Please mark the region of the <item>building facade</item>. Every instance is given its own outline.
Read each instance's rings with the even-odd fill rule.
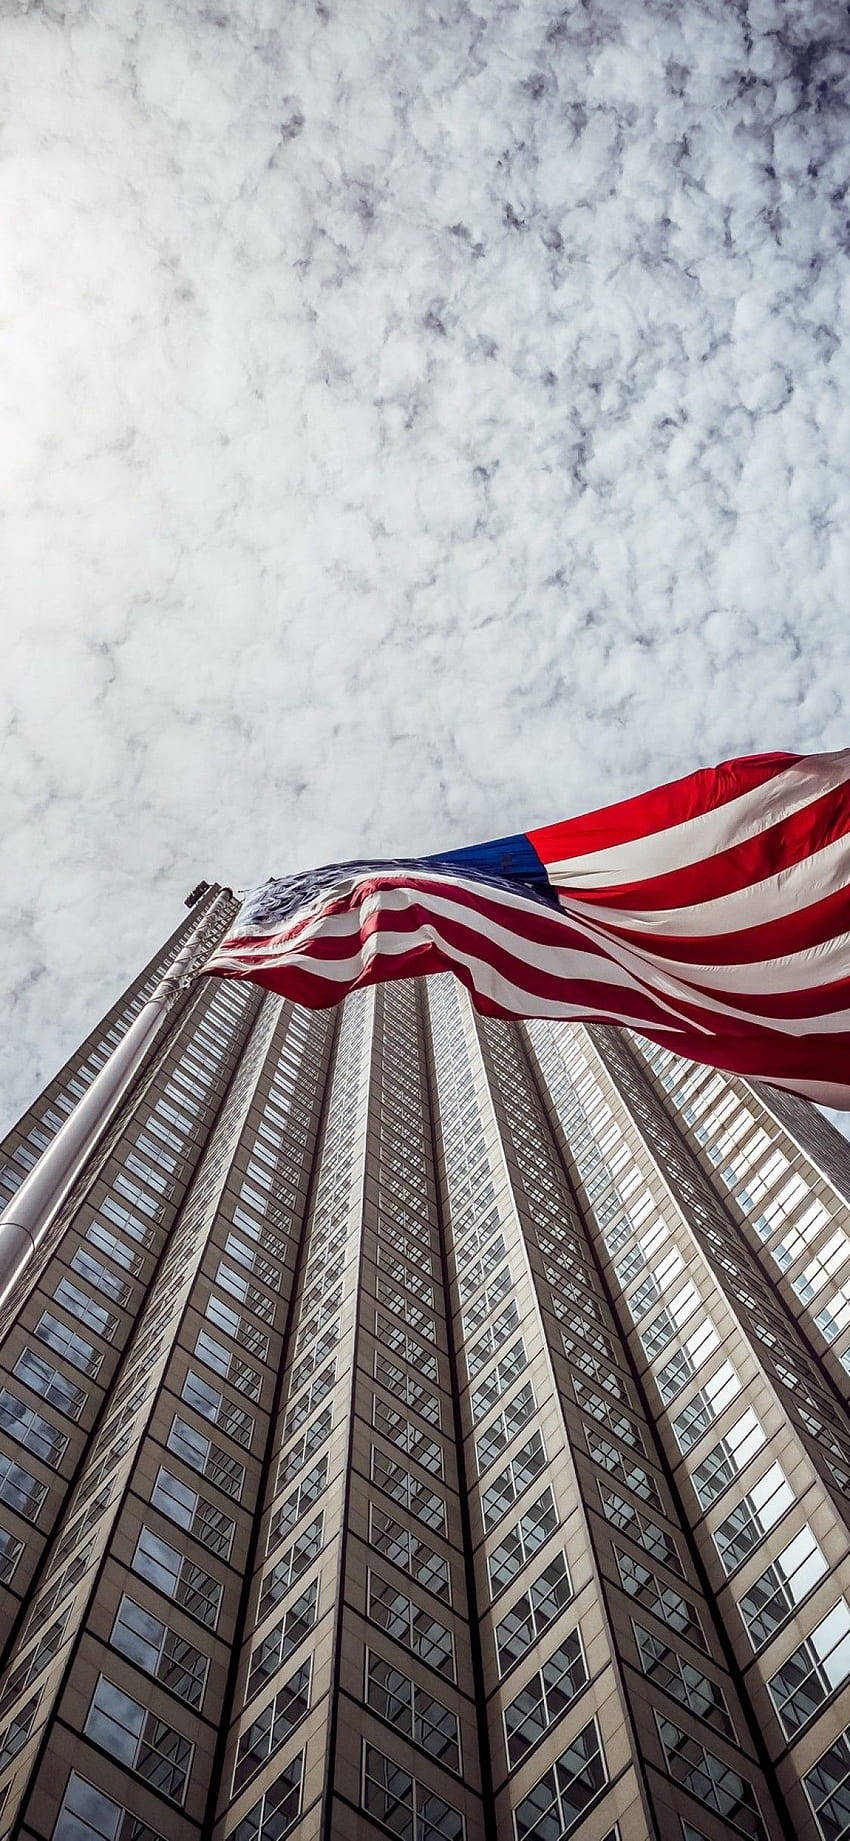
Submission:
[[[604,1028],[483,1021],[447,976],[354,995],[339,1011],[312,1014],[251,987],[200,978],[181,992],[129,1094],[0,1313],[0,1836],[52,1841],[361,1841],[389,1834],[410,1841],[728,1841],[838,1841],[850,1832],[850,1158],[843,1140],[811,1110]],[[11,1200],[216,894],[211,889],[2,1144],[0,1186]]]

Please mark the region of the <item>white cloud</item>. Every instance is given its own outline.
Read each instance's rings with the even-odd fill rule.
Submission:
[[[217,12],[181,0],[28,6],[0,2],[4,579],[4,974],[3,1114],[13,1116],[178,918],[182,893],[200,875],[240,881],[344,854],[422,850],[543,821],[738,751],[846,743],[848,634],[847,47],[840,1],[588,0],[583,6],[355,5],[239,0]]]

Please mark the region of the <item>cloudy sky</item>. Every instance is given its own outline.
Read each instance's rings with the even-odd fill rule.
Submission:
[[[201,876],[242,883],[339,856],[418,852],[551,820],[735,753],[847,744],[848,620],[850,38],[844,0],[382,0],[143,0],[0,0],[3,563],[3,1036],[0,1045],[0,1119],[10,1122],[180,917],[183,893]]]

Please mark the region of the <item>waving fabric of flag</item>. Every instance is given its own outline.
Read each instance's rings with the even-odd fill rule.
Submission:
[[[480,1012],[510,1019],[534,1017],[622,1024],[686,1057],[795,1091],[829,1106],[850,1108],[850,750],[816,756],[764,755],[729,761],[593,813],[521,834],[420,859],[340,864],[265,884],[251,893],[205,971],[253,981],[311,1008],[331,1006],[357,987],[449,970],[464,982]]]

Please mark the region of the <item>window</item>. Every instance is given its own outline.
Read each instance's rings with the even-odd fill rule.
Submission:
[[[303,1752],[286,1765],[274,1783],[234,1829],[229,1841],[282,1841],[297,1819],[300,1809],[303,1766]]]
[[[167,1440],[168,1448],[182,1458],[189,1466],[205,1476],[228,1495],[237,1499],[241,1496],[245,1473],[243,1466],[220,1447],[204,1436],[195,1427],[175,1416]]]
[[[694,1644],[705,1651],[706,1645],[696,1607],[677,1590],[663,1582],[641,1562],[615,1547],[614,1550],[623,1589],[671,1628],[689,1639]]]
[[[388,1360],[384,1354],[376,1349],[374,1364],[375,1378],[393,1394],[396,1399],[413,1408],[422,1418],[439,1427],[441,1422],[441,1408],[439,1399],[421,1386],[404,1370]]]
[[[765,1443],[765,1434],[754,1411],[749,1407],[724,1438],[711,1450],[694,1471],[691,1479],[701,1508],[706,1509],[717,1499]]]
[[[728,1361],[723,1363],[705,1385],[692,1398],[684,1409],[672,1421],[673,1430],[680,1448],[686,1454],[697,1444],[704,1434],[741,1390],[741,1384],[732,1365]]]
[[[253,1274],[272,1291],[279,1292],[281,1281],[281,1271],[252,1247],[247,1246],[236,1234],[228,1233],[225,1243],[225,1253]],[[246,1285],[243,1290],[240,1286],[238,1276],[234,1274],[230,1283],[222,1277],[222,1271],[230,1273],[232,1269],[220,1266],[217,1281],[236,1296],[246,1300],[249,1292],[256,1292],[257,1288]]]
[[[774,1464],[714,1531],[713,1539],[725,1570],[729,1575],[747,1556],[794,1502],[794,1495],[779,1465]]]
[[[254,1418],[243,1409],[237,1406],[206,1380],[189,1369],[185,1377],[181,1391],[181,1398],[202,1416],[219,1426],[223,1432],[244,1448],[250,1448],[254,1427]]]
[[[494,1597],[506,1587],[523,1569],[558,1526],[558,1516],[551,1490],[547,1488],[518,1521],[493,1551],[489,1559],[490,1586]]]
[[[656,1483],[646,1470],[609,1441],[588,1426],[584,1426],[585,1438],[589,1453],[593,1462],[609,1473],[618,1477],[624,1485],[642,1499],[661,1509],[663,1505]]]
[[[503,1674],[529,1650],[572,1599],[572,1588],[569,1573],[563,1553],[558,1553],[496,1627],[496,1641],[500,1673]]]
[[[318,1581],[313,1581],[283,1614],[279,1622],[251,1653],[246,1690],[246,1701],[250,1700],[271,1678],[301,1643],[315,1624],[318,1605]]]
[[[535,1409],[535,1398],[532,1384],[529,1380],[518,1392],[477,1441],[476,1449],[479,1474],[483,1473],[501,1454],[528,1421]]]
[[[7,1675],[0,1700],[0,1713],[4,1714],[26,1690],[43,1672],[62,1647],[70,1612],[66,1610],[42,1633],[15,1668]],[[43,1623],[49,1612],[41,1609],[35,1621],[37,1631]]]
[[[132,1569],[185,1609],[192,1617],[209,1628],[216,1628],[223,1587],[190,1559],[171,1547],[149,1527],[143,1526],[140,1532],[132,1562]]]
[[[394,1728],[404,1733],[412,1742],[437,1759],[448,1768],[459,1773],[461,1768],[459,1726],[456,1715],[379,1655],[367,1650],[366,1661],[366,1703]]]
[[[616,1371],[601,1362],[573,1338],[562,1332],[561,1338],[564,1351],[572,1365],[579,1369],[583,1374],[595,1380],[603,1390],[622,1402],[629,1405],[629,1395],[625,1381]]]
[[[790,1225],[780,1241],[775,1242],[769,1250],[770,1255],[782,1272],[787,1271],[809,1244],[829,1222],[830,1217],[822,1202],[816,1200]],[[768,1237],[782,1225],[791,1210],[779,1209],[774,1217],[773,1213],[781,1199],[780,1195],[766,1212],[770,1218],[752,1223],[762,1238]]]
[[[424,1785],[420,1785],[401,1767],[369,1745],[364,1743],[362,1807],[387,1829],[408,1841],[464,1841],[464,1816]]]
[[[0,1528],[0,1582],[8,1583],[11,1579],[24,1547],[23,1541],[10,1534],[7,1530]]]
[[[514,1816],[517,1841],[558,1841],[570,1832],[607,1782],[607,1769],[596,1723],[595,1719],[579,1732],[571,1744],[517,1808]]]
[[[684,1269],[684,1259],[678,1248],[674,1247],[668,1251],[658,1263],[656,1270],[646,1276],[626,1300],[627,1305],[635,1323],[642,1319]]]
[[[376,1484],[393,1499],[400,1503],[427,1526],[445,1535],[447,1531],[446,1505],[443,1499],[400,1465],[389,1458],[374,1446],[372,1452],[372,1476]]]
[[[712,1321],[707,1318],[687,1337],[682,1345],[659,1371],[656,1380],[664,1404],[671,1402],[719,1345],[720,1339],[718,1331]]]
[[[699,1292],[689,1279],[681,1289],[645,1330],[640,1332],[640,1339],[648,1360],[653,1362],[675,1337],[679,1329],[701,1302]]]
[[[243,1361],[202,1327],[195,1343],[195,1353],[199,1360],[224,1378],[229,1380],[236,1390],[255,1401],[260,1398],[262,1378],[259,1372]]]
[[[850,1321],[850,1281],[847,1281],[835,1292],[824,1308],[817,1313],[815,1321],[826,1341],[831,1342],[840,1334]]]
[[[612,1342],[605,1332],[589,1322],[582,1316],[559,1306],[557,1300],[553,1297],[553,1307],[560,1321],[569,1325],[572,1331],[586,1343],[612,1361],[614,1354]],[[574,1337],[562,1331],[562,1341],[565,1354],[572,1360],[575,1346]]]
[[[670,1536],[657,1523],[645,1516],[631,1503],[599,1482],[598,1487],[603,1512],[609,1523],[625,1532],[638,1544],[671,1570],[681,1575],[683,1570],[677,1550]]]
[[[515,1301],[511,1300],[505,1309],[466,1352],[465,1356],[468,1374],[471,1380],[479,1373],[502,1342],[506,1340],[519,1325],[519,1312]]]
[[[62,1278],[57,1286],[54,1297],[55,1302],[107,1341],[111,1340],[119,1326],[117,1318],[74,1285],[70,1280]]]
[[[540,1671],[531,1676],[527,1684],[505,1710],[504,1718],[508,1758],[511,1768],[519,1763],[526,1753],[563,1714],[587,1682],[588,1678],[580,1632],[577,1628],[565,1636],[561,1644]]]
[[[523,1370],[527,1361],[524,1345],[521,1337],[495,1367],[482,1387],[472,1395],[472,1415],[476,1422],[483,1418],[490,1409]]]
[[[25,1745],[33,1729],[44,1687],[40,1687],[11,1718],[0,1734],[0,1774],[11,1763]],[[0,1794],[0,1811],[7,1793],[5,1789]]]
[[[240,1736],[237,1749],[232,1788],[234,1798],[267,1761],[274,1756],[309,1710],[311,1662],[307,1659]]]
[[[287,1413],[284,1422],[283,1437],[286,1441],[304,1424],[312,1412],[328,1394],[334,1385],[336,1377],[336,1365],[333,1361],[319,1374],[314,1376],[307,1388],[296,1398]]]
[[[109,1755],[135,1771],[164,1795],[179,1804],[183,1802],[194,1747],[188,1740],[101,1675],[97,1683],[84,1728],[86,1735],[105,1750]]]
[[[73,1366],[91,1376],[98,1374],[103,1359],[102,1354],[49,1312],[44,1312],[33,1332],[36,1337],[50,1346]]]
[[[16,1512],[28,1520],[36,1520],[48,1492],[48,1485],[38,1481],[10,1458],[0,1455],[0,1497]]]
[[[372,1502],[370,1508],[370,1544],[412,1577],[427,1590],[447,1601],[450,1597],[450,1580],[448,1562],[412,1531],[402,1526]]]
[[[669,1226],[660,1218],[641,1237],[639,1241],[615,1267],[616,1277],[621,1286],[627,1286],[636,1275],[647,1263],[657,1249],[669,1236]],[[606,1236],[607,1245],[611,1236]]]
[[[78,1418],[88,1398],[86,1390],[80,1387],[33,1349],[24,1348],[15,1365],[13,1375],[71,1419]]]
[[[830,1238],[793,1282],[793,1289],[804,1303],[809,1303],[823,1287],[834,1272],[842,1266],[850,1255],[850,1238],[839,1229]]]
[[[576,1401],[581,1410],[599,1422],[606,1425],[614,1437],[643,1453],[645,1449],[641,1433],[636,1422],[616,1407],[611,1399],[589,1387],[576,1376],[572,1376],[572,1385]]]
[[[421,1429],[378,1397],[373,1397],[373,1422],[378,1430],[391,1442],[395,1444],[424,1468],[441,1477],[443,1473],[443,1451],[440,1445],[423,1433]]]
[[[301,1576],[321,1550],[323,1538],[323,1514],[319,1514],[314,1520],[303,1528],[293,1543],[262,1580],[258,1608],[258,1619],[262,1620]]]
[[[808,1524],[789,1544],[747,1591],[739,1603],[740,1612],[754,1649],[760,1648],[808,1593],[827,1570],[827,1563]]]
[[[205,1313],[208,1319],[235,1341],[247,1349],[262,1362],[267,1362],[269,1354],[269,1337],[211,1292],[207,1301]]]
[[[483,1493],[482,1502],[484,1525],[488,1531],[493,1528],[539,1473],[546,1461],[546,1452],[542,1436],[538,1430],[517,1453],[505,1469],[496,1478]]]
[[[705,1749],[700,1742],[690,1737],[667,1719],[656,1714],[656,1721],[668,1771],[672,1779],[681,1784],[700,1802],[747,1835],[762,1838],[765,1833],[752,1785],[721,1759]]]
[[[803,1783],[824,1841],[845,1841],[850,1829],[850,1728],[847,1728],[822,1755],[811,1770],[803,1777]]]
[[[96,1218],[90,1224],[86,1232],[86,1241],[96,1246],[128,1271],[137,1274],[143,1269],[144,1263],[143,1257],[134,1249],[127,1246],[122,1239]]]
[[[43,1462],[53,1468],[58,1467],[68,1443],[67,1436],[45,1419],[33,1408],[27,1406],[5,1387],[0,1387],[0,1430],[31,1451]]]
[[[187,1530],[211,1551],[226,1559],[229,1555],[235,1528],[234,1522],[184,1482],[161,1466],[156,1479],[151,1496],[151,1503],[177,1525]]]
[[[455,1672],[452,1632],[386,1581],[370,1571],[368,1578],[367,1617],[389,1636],[407,1648],[430,1667],[454,1680]]]
[[[436,1354],[426,1349],[403,1331],[398,1323],[384,1316],[382,1312],[375,1311],[375,1337],[411,1366],[418,1374],[435,1383],[439,1382],[439,1368]]]
[[[249,1282],[231,1267],[221,1262],[218,1267],[215,1277],[215,1283],[228,1293],[236,1298],[264,1322],[270,1322],[274,1319],[275,1307],[274,1299]]]
[[[388,1282],[378,1272],[376,1284],[376,1294],[380,1301],[420,1335],[430,1342],[435,1342],[437,1338],[436,1323],[427,1311],[415,1304],[409,1295]]]
[[[75,1252],[70,1264],[72,1270],[114,1301],[123,1306],[127,1305],[132,1294],[132,1287],[80,1245]]]
[[[459,1280],[458,1288],[461,1302],[465,1303],[479,1286],[507,1254],[503,1235],[500,1233],[487,1249],[486,1253],[469,1266]]]
[[[75,1772],[71,1772],[51,1841],[162,1841],[158,1834]]]
[[[807,1723],[823,1703],[850,1675],[850,1604],[842,1597],[776,1674],[769,1679],[768,1686],[786,1735],[791,1736]]]
[[[719,1686],[657,1636],[633,1622],[636,1644],[643,1673],[669,1695],[686,1706],[700,1719],[714,1727],[726,1738],[734,1739],[735,1735],[722,1692]]]
[[[127,1596],[122,1596],[109,1639],[112,1646],[128,1657],[190,1706],[201,1708],[209,1660],[189,1642]]]

